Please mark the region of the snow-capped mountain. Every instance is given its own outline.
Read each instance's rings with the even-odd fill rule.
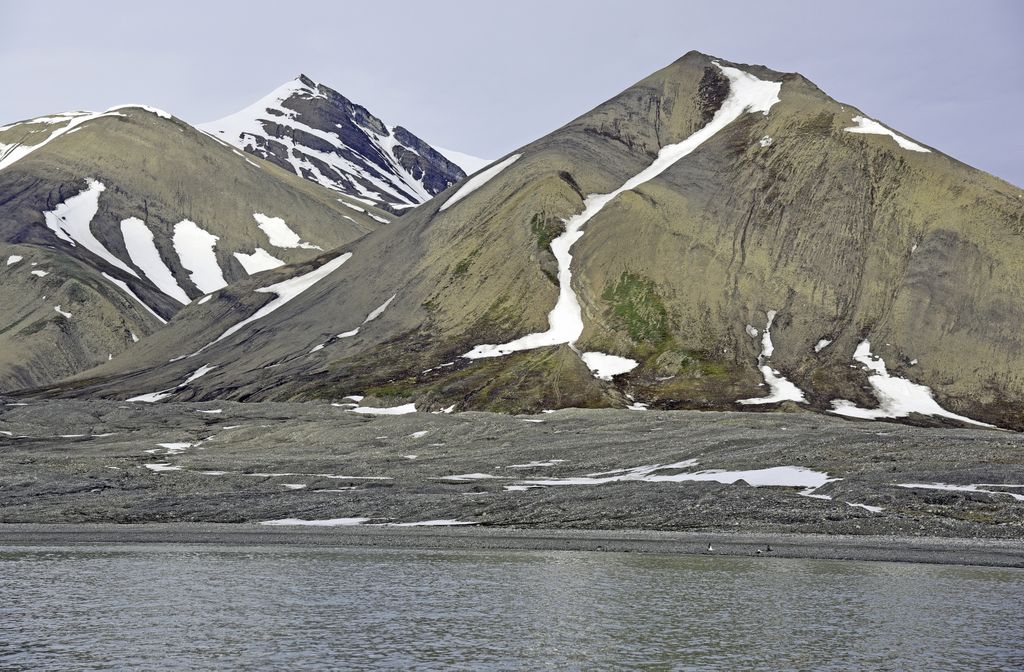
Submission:
[[[374,205],[398,211],[423,203],[467,176],[459,162],[472,164],[474,157],[453,152],[450,158],[401,126],[389,125],[332,89],[301,75],[236,114],[198,126],[203,130],[245,151],[265,159],[301,176]]]
[[[300,178],[217,140],[163,111],[147,106],[127,105],[100,112],[71,112],[30,119],[0,127],[0,392],[49,382],[83,370],[136,346],[137,341],[159,329],[185,306],[240,279],[318,256],[323,251],[356,239],[393,219],[391,215]]]

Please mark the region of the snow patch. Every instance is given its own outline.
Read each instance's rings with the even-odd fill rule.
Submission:
[[[814,350],[816,353],[820,352],[831,344],[834,341],[827,339],[821,339],[814,345]]]
[[[622,481],[661,482],[691,482],[710,481],[726,484],[734,484],[741,480],[753,487],[795,487],[816,489],[836,479],[830,479],[828,474],[797,466],[782,466],[740,471],[708,470],[670,474],[656,473],[661,471],[688,469],[698,464],[693,458],[676,463],[665,465],[650,465],[627,469],[619,469],[608,472],[589,474],[584,477],[522,481],[520,485],[558,486],[563,485],[597,485]]]
[[[933,398],[931,389],[926,386],[913,383],[907,379],[890,375],[883,359],[872,355],[870,341],[864,339],[854,351],[853,359],[863,365],[865,370],[872,372],[868,379],[879,402],[879,407],[875,409],[860,408],[848,400],[838,399],[832,401],[833,413],[853,418],[868,419],[891,418],[902,418],[914,413],[925,415],[944,417],[965,423],[988,428],[995,428],[995,426],[968,418],[945,410]]]
[[[161,292],[174,299],[183,305],[187,305],[191,300],[177,282],[173,274],[163,261],[154,241],[154,235],[147,225],[140,219],[133,217],[121,221],[121,230],[125,245],[131,260]]]
[[[219,238],[198,226],[195,222],[186,219],[174,225],[173,246],[182,266],[191,272],[190,277],[194,285],[204,294],[216,291],[227,285],[216,257],[215,247]]]
[[[610,382],[614,376],[626,373],[638,366],[638,362],[628,358],[596,352],[586,352],[581,355],[582,360],[592,372],[596,378]]]
[[[172,455],[181,454],[194,445],[194,444],[186,442],[171,442],[167,443],[157,443],[158,446],[165,449],[167,455]]]
[[[19,262],[23,260],[23,256],[17,255],[10,255],[7,260],[6,266],[10,266]]]
[[[115,111],[126,109],[141,109],[164,119],[171,119],[172,115],[165,111],[152,106],[141,104],[125,104],[109,108],[105,113],[117,112]]]
[[[234,257],[240,262],[247,274],[251,275],[285,265],[285,262],[272,256],[269,252],[260,247],[256,247],[254,253],[249,254],[238,252],[234,253]]]
[[[99,195],[107,188],[100,182],[87,177],[87,189],[58,205],[51,211],[44,213],[45,225],[60,239],[74,246],[79,244],[111,265],[135,277],[140,277],[122,261],[112,254],[93,234],[90,228],[90,223],[98,211]]]
[[[155,472],[178,471],[182,469],[182,466],[173,465],[166,463],[148,463],[144,464],[145,468]]]
[[[416,408],[414,403],[411,403],[393,407],[375,407],[359,406],[348,410],[355,413],[374,415],[398,415],[416,413]]]
[[[900,147],[911,151],[929,153],[930,150],[900,135],[885,127],[878,122],[858,115],[853,117],[852,121],[857,125],[843,129],[852,133],[885,135],[893,138]]]
[[[786,379],[776,370],[766,363],[774,353],[774,348],[770,332],[774,320],[777,314],[776,310],[768,310],[767,315],[767,323],[762,335],[762,350],[758,357],[758,368],[761,372],[765,382],[769,388],[769,395],[765,397],[742,399],[736,403],[747,405],[756,405],[792,401],[802,403],[806,403],[805,395],[796,385]]]
[[[271,217],[261,213],[254,213],[253,216],[259,228],[266,234],[271,245],[282,249],[295,248],[322,250],[320,246],[301,241],[300,236],[293,231],[281,217]]]
[[[363,323],[364,325],[378,318],[387,308],[396,297],[398,294],[394,294],[381,305],[369,313]]]
[[[354,329],[337,334],[336,338],[340,339],[353,337],[359,334],[362,326],[378,318],[387,308],[396,297],[397,294],[393,295],[382,304],[369,313],[361,324],[361,326]]]
[[[525,463],[509,465],[509,468],[520,469],[524,469],[556,466],[565,462],[567,460],[559,459],[548,459],[550,460],[533,461]]]
[[[861,508],[870,512],[875,513],[879,513],[885,510],[881,507],[875,506],[859,503],[849,502],[844,502],[849,506],[857,508]]]
[[[216,368],[218,366],[206,364],[200,367],[187,377],[185,381],[178,385],[178,388],[184,387],[205,375]]]
[[[470,178],[448,199],[441,206],[439,211],[446,210],[473,193],[488,182],[521,157],[521,154],[515,154]]]
[[[269,286],[256,289],[255,292],[276,294],[276,298],[264,305],[249,317],[224,331],[218,338],[204,346],[198,351],[189,356],[195,356],[210,346],[230,336],[250,324],[265,317],[289,302],[342,266],[353,254],[345,253],[329,261],[313,271],[287,279]]]
[[[944,491],[949,491],[970,492],[992,494],[1004,494],[1009,496],[1018,501],[1024,501],[1024,495],[998,490],[992,490],[981,486],[1011,487],[1012,488],[1023,487],[1018,485],[992,484],[979,484],[957,485],[942,483],[899,483],[897,487],[909,489],[922,489]]]
[[[160,391],[141,395],[127,399],[128,402],[137,402],[152,403],[157,402],[174,394],[177,388],[170,388]]]
[[[60,305],[55,305],[54,310],[59,314],[66,318],[72,318],[72,313],[68,312],[62,310]]]
[[[261,522],[262,525],[273,526],[353,526],[364,524],[369,521],[370,518],[356,517],[350,518],[341,518],[314,520],[308,520],[292,518],[264,521]]]

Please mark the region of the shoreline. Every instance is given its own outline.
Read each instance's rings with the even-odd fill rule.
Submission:
[[[1024,540],[787,533],[691,532],[640,530],[552,529],[498,527],[425,527],[349,526],[333,527],[267,526],[256,523],[39,524],[35,523],[0,523],[0,549],[33,546],[87,546],[111,544],[148,545],[287,546],[313,548],[361,548],[431,550],[495,551],[575,551],[641,553],[647,554],[839,560],[1024,568]],[[772,553],[755,554],[770,544]],[[708,543],[714,547],[713,554],[707,551]]]

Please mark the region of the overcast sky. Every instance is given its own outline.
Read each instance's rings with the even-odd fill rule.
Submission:
[[[71,109],[102,109],[125,102],[157,105],[192,123],[210,121],[240,109],[301,72],[336,89],[391,123],[400,123],[433,144],[488,158],[497,157],[559,126],[694,48],[737,62],[765,64],[777,70],[801,72],[838,100],[849,102],[896,129],[968,163],[1024,187],[1024,2],[997,0],[727,2],[568,0],[322,2],[145,2],[47,0],[44,4],[0,0],[0,22],[5,28],[0,44],[0,123]]]

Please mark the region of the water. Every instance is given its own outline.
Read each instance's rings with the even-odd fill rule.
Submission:
[[[0,548],[0,670],[189,669],[579,669],[1024,670],[1024,572],[1017,570],[882,563],[561,552],[452,552],[288,547],[100,546],[89,548]]]

